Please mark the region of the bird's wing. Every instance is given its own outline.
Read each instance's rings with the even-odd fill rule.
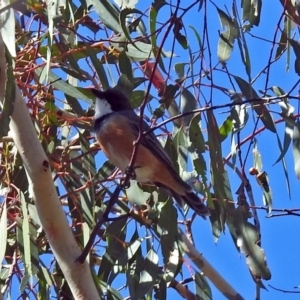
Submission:
[[[142,138],[141,144],[148,149],[158,158],[165,163],[168,168],[174,179],[176,179],[177,183],[185,189],[185,191],[190,192],[192,191],[192,187],[181,178],[175,168],[169,156],[160,143],[156,137],[153,132],[150,132]],[[136,115],[134,111],[117,112],[129,118],[129,123],[133,133],[137,138],[139,133],[140,125],[140,118]],[[150,128],[147,123],[143,121],[143,129],[142,127],[143,132],[148,131]]]
[[[144,136],[141,142],[142,145],[150,150],[154,155],[162,160],[172,171],[176,172],[173,164],[170,158],[160,143],[157,139],[153,132],[149,132],[148,134]],[[140,128],[140,118],[136,115],[134,111],[126,111],[122,112],[117,112],[129,118],[130,123],[129,123],[135,136],[138,137]],[[149,130],[150,128],[147,123],[143,121],[143,126],[142,131],[144,132]]]

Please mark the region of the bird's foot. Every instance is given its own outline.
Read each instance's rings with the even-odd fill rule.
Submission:
[[[128,166],[125,171],[125,179],[123,185],[124,188],[127,189],[130,187],[130,179],[136,180],[136,176],[135,169],[140,168],[140,166],[132,166],[134,167]]]
[[[125,175],[129,177],[131,179],[136,180],[136,175],[135,170],[142,167],[138,166],[128,166],[125,171]]]

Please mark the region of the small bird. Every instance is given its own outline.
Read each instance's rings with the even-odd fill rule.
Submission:
[[[95,111],[93,127],[96,138],[101,148],[110,161],[124,173],[127,169],[130,162],[134,147],[134,142],[138,137],[140,125],[140,119],[132,108],[128,99],[122,92],[114,88],[110,88],[104,91],[102,91],[92,88],[91,91],[96,97]],[[201,216],[206,216],[210,215],[209,210],[192,190],[191,186],[182,180],[176,171],[172,162],[168,155],[159,142],[153,132],[149,132],[142,139],[137,149],[137,154],[133,166],[135,178],[138,182],[149,182],[163,188],[181,205],[183,201],[197,213]],[[151,128],[143,120],[142,127],[143,133]]]

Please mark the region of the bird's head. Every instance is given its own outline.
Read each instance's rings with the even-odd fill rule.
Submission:
[[[129,101],[125,95],[120,91],[116,89],[110,88],[104,91],[101,91],[94,88],[91,89],[92,93],[96,96],[95,110],[95,114],[94,119],[97,119],[102,117],[113,112],[115,112],[127,110],[132,110],[132,108]]]

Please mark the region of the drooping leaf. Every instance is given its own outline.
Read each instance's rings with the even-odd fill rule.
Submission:
[[[170,260],[170,256],[173,250],[177,232],[177,212],[173,204],[171,199],[164,203],[159,203],[158,209],[160,214],[156,228],[156,233],[160,236],[161,240],[161,244],[164,264],[168,264],[169,260]]]
[[[239,48],[242,61],[245,67],[245,69],[249,79],[251,78],[251,64],[249,51],[247,43],[247,40],[245,36],[245,32],[246,31],[242,30],[240,32],[240,36],[241,37],[237,38],[238,46]],[[235,10],[237,9],[235,5],[232,6],[233,11],[233,15],[235,19],[239,19],[239,13]],[[247,26],[246,24],[244,27]]]
[[[87,52],[89,56],[96,71],[102,85],[102,87],[105,91],[108,87],[109,89],[109,85],[106,73],[104,68],[102,64],[96,55],[96,50],[88,45],[87,43],[86,46]]]
[[[136,298],[141,299],[145,294],[149,293],[155,284],[157,279],[161,272],[159,270],[158,266],[159,258],[156,252],[152,249],[150,249],[147,254],[145,258],[143,269],[140,274],[139,284],[138,285],[136,291]]]
[[[195,281],[196,299],[199,300],[212,300],[212,293],[208,283],[205,277],[206,276],[204,276],[198,272],[195,272]]]
[[[261,187],[263,192],[263,202],[266,207],[267,205],[268,211],[268,213],[271,213],[272,209],[272,202],[273,202],[272,198],[272,194],[271,189],[269,183],[268,177],[266,172],[260,172],[256,177],[257,181]]]
[[[284,18],[284,27],[281,33],[280,39],[276,50],[275,59],[279,58],[286,49],[287,49],[288,45],[288,38],[290,38],[291,33],[290,35],[291,30],[294,26],[293,27],[294,23],[291,20],[291,19],[286,16]]]
[[[143,102],[146,96],[145,91],[139,90],[134,90],[130,99],[130,103],[133,109],[138,108]],[[153,98],[153,96],[149,95],[148,94],[147,102],[151,101]]]
[[[218,239],[220,232],[224,231],[225,215],[225,204],[224,200],[226,197],[224,187],[224,180],[223,176],[225,171],[224,169],[222,152],[221,143],[221,139],[218,127],[213,111],[208,110],[207,113],[208,144],[209,148],[209,153],[211,161],[211,165],[212,183],[217,202],[218,203],[217,207],[218,211],[215,215],[213,211],[210,218],[212,223],[214,224],[213,227],[215,239]]]
[[[119,55],[118,59],[119,61],[119,67],[122,74],[126,75],[128,79],[132,82],[133,82],[133,75],[131,63],[128,57],[127,56],[125,51],[122,51]]]
[[[232,130],[233,126],[233,121],[231,117],[229,116],[223,123],[220,127],[219,129],[220,137],[220,141],[223,142],[228,136]]]
[[[13,63],[12,58],[8,52],[6,56],[7,69],[6,70],[5,94],[4,99],[0,99],[0,104],[2,109],[0,116],[0,139],[8,133],[9,129],[10,118],[13,112],[15,100],[15,84],[13,70]]]
[[[248,24],[244,24],[243,27],[246,32],[249,31],[250,31],[251,27],[254,25],[258,26],[260,21],[260,16],[261,12],[262,2],[261,0],[251,1],[253,0],[244,0],[242,1],[243,15],[243,22],[245,22]]]
[[[147,201],[149,198],[151,194],[143,191],[144,190],[141,190],[136,181],[132,181],[130,182],[130,186],[127,190],[126,188],[126,194],[131,204],[136,204],[140,206],[145,205],[146,205]]]
[[[7,242],[7,207],[5,199],[4,202],[2,206],[2,211],[0,217],[0,263],[0,273],[2,268],[2,263],[5,257]]]
[[[185,73],[184,70],[185,66],[189,65],[186,63],[177,63],[175,64],[174,65],[174,69],[176,72],[178,77],[180,78],[184,77]]]
[[[242,252],[246,256],[246,260],[251,273],[255,282],[259,284],[261,282],[261,278],[268,280],[271,275],[266,263],[263,250],[260,248],[260,244],[259,221],[256,216],[257,227],[246,220],[252,216],[249,211],[249,207],[244,192],[244,188],[242,184],[237,192],[238,196],[238,207],[228,211],[227,224],[234,242],[238,250]],[[249,197],[252,188],[246,188]]]
[[[225,30],[224,32],[220,33],[220,36],[218,44],[218,52],[217,50],[218,57],[221,62],[225,62],[230,58],[231,52],[232,52],[235,39],[239,37],[239,28],[237,23],[235,19],[233,19],[229,16],[222,10],[217,7],[216,6],[219,16],[222,25]]]
[[[105,25],[116,33],[118,33],[122,32],[122,28],[120,24],[119,23],[119,13],[117,10],[109,1],[105,0],[100,1],[96,0],[87,0],[86,2],[88,7],[92,5],[99,16],[101,20]]]
[[[15,20],[14,11],[11,7],[7,9],[6,9],[0,13],[0,30],[3,41],[9,52],[11,57],[16,57],[16,53],[15,32]],[[2,0],[0,4],[0,8],[4,8],[10,4],[10,1],[6,0]]]
[[[296,57],[294,67],[295,67],[295,71],[299,76],[300,74],[300,44],[296,41],[292,39],[288,39],[288,40],[292,47],[294,51]]]
[[[165,68],[162,60],[161,57],[158,57],[157,56],[158,49],[156,41],[157,41],[156,29],[157,21],[157,16],[159,11],[163,6],[167,4],[168,3],[164,0],[155,0],[150,8],[149,17],[150,38],[151,44],[151,48],[153,49],[154,57],[157,57],[158,60],[159,65],[162,70],[166,73],[166,69]]]
[[[298,25],[300,25],[300,18],[298,10],[298,3],[297,1],[287,0],[280,0],[280,1],[284,8],[287,12],[289,17],[290,18]]]
[[[60,78],[51,71],[49,71],[49,74],[48,79],[51,83],[53,87],[54,87],[58,90],[63,92],[75,98],[78,98],[83,100],[89,103],[89,104],[93,104],[92,103],[91,99],[86,96],[85,94],[80,91],[80,88],[75,87],[69,84]],[[43,70],[43,68],[37,68],[35,71],[36,74],[40,77]]]
[[[135,7],[135,4],[139,1],[137,0],[114,0],[115,4],[116,2],[117,4],[120,8],[126,8],[124,7],[131,8]]]
[[[179,248],[177,240],[174,244],[174,247],[171,252],[170,255],[168,263],[166,264],[164,276],[163,276],[166,283],[170,283],[177,275],[182,265],[183,260],[182,259],[182,254]]]
[[[190,114],[184,115],[185,114],[190,112],[197,108],[197,102],[195,98],[191,92],[187,89],[186,88],[182,88],[181,94],[180,97],[180,109],[183,115],[183,125],[186,126],[188,126],[194,115],[195,114]]]
[[[98,273],[99,278],[105,282],[109,282],[108,279],[113,269],[112,269],[116,261],[120,256],[120,255],[124,250],[123,246],[125,241],[126,233],[126,229],[127,217],[117,220],[111,222],[107,228],[105,233],[107,244],[106,250],[103,256],[102,261]]]
[[[295,124],[293,131],[293,148],[294,166],[295,172],[299,180],[300,178],[300,122],[297,121]]]
[[[256,227],[252,224],[246,221],[240,219],[238,223],[236,228],[237,232],[237,245],[241,251],[245,255],[248,266],[253,277],[258,280],[262,278],[266,280],[271,279],[271,273],[268,267],[266,262],[266,258],[263,250],[258,244],[260,240],[260,237]]]
[[[256,92],[251,85],[241,78],[237,76],[234,76],[235,79],[238,85],[244,96],[247,100],[258,100],[256,101],[251,102],[251,105],[263,123],[266,128],[275,133],[276,132],[276,128],[272,117],[270,113],[266,107],[265,107],[264,103],[257,94]]]
[[[233,132],[236,133],[242,130],[245,126],[248,120],[249,116],[245,103],[240,105],[234,105],[231,109],[230,117],[232,118],[233,128]]]
[[[141,15],[143,15],[143,14],[140,10],[133,8],[127,8],[129,7],[122,9],[120,13],[119,18],[120,24],[122,28],[124,34],[128,40],[136,49],[140,51],[140,50],[133,40],[131,39],[130,34],[126,25],[126,20],[128,15],[136,14],[137,13]]]
[[[181,19],[176,19],[175,26],[174,24],[173,31],[174,35],[176,39],[183,48],[184,49],[188,49],[188,42],[186,36],[184,35],[180,32],[183,28],[183,23]]]
[[[205,152],[206,149],[205,142],[202,131],[199,125],[199,114],[196,114],[192,119],[189,125],[189,135],[190,141],[196,150],[198,154],[198,155]]]
[[[188,149],[190,145],[189,137],[187,133],[183,127],[181,127],[174,136],[173,143],[176,148],[178,157],[177,159],[179,167],[179,172],[181,173],[187,170],[188,156],[189,151]]]
[[[125,266],[132,257],[134,256],[141,246],[141,242],[142,243],[144,239],[142,238],[138,238],[133,242],[125,247],[125,249],[120,253],[118,258],[116,262],[115,261],[115,265],[121,266]]]

